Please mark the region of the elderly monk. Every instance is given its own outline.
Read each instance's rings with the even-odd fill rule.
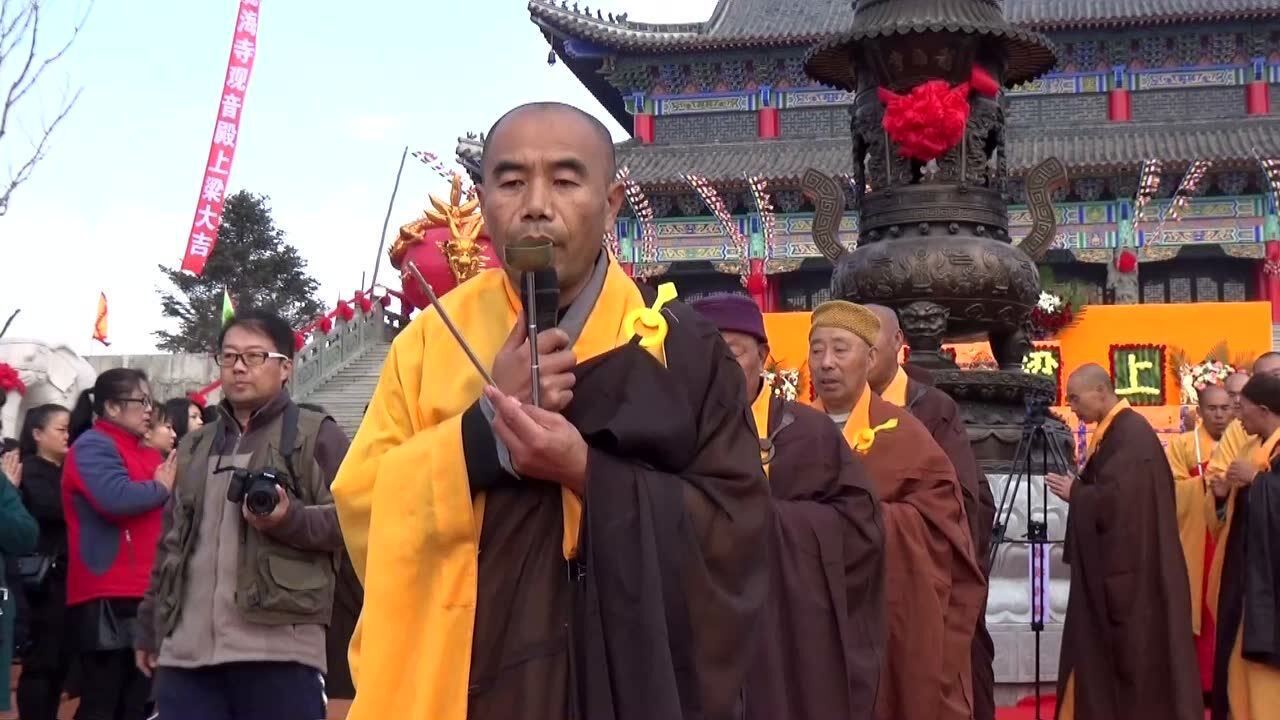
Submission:
[[[876,359],[868,374],[869,385],[882,399],[907,410],[924,425],[951,461],[964,495],[966,513],[978,563],[988,573],[986,563],[995,511],[993,496],[988,482],[974,454],[957,404],[944,392],[911,377],[897,362],[905,341],[897,315],[892,309],[879,305],[866,305],[881,322],[876,344]],[[985,624],[986,595],[984,590],[983,609],[979,614],[971,649],[972,681],[975,720],[993,720],[995,711],[993,659],[994,646]]]
[[[753,300],[741,295],[712,295],[690,305],[716,326],[746,375],[747,392],[774,503],[773,543],[768,554],[774,580],[765,613],[758,627],[760,645],[747,680],[746,717],[753,720],[792,718],[843,720],[873,715],[885,642],[884,573],[884,533],[877,501],[866,474],[839,431],[821,412],[781,397],[762,376],[769,349],[762,313]]]
[[[1275,717],[1280,706],[1280,633],[1276,632],[1280,613],[1280,578],[1275,571],[1280,562],[1276,548],[1280,548],[1280,462],[1276,461],[1280,443],[1280,378],[1262,372],[1250,379],[1241,392],[1241,422],[1249,433],[1264,440],[1258,452],[1263,461],[1261,471],[1230,488],[1221,501],[1226,529],[1231,530],[1226,536],[1219,605],[1219,623],[1212,716],[1215,720],[1256,720]]]
[[[435,310],[426,309],[396,338],[366,415],[333,487],[350,554],[366,588],[364,609],[351,652],[356,697],[349,717],[358,720],[393,718],[559,720],[724,719],[741,717],[743,684],[767,590],[768,570],[761,548],[769,541],[771,507],[740,369],[714,327],[683,305],[651,301],[605,251],[601,242],[623,200],[608,132],[596,119],[569,105],[542,103],[519,107],[502,117],[486,136],[478,198],[498,258],[511,246],[550,241],[559,291],[558,326],[526,339],[516,272],[508,268],[484,271],[443,298],[443,306],[495,382],[487,388]],[[530,356],[536,351],[540,365],[541,408],[530,402]]]
[[[1174,479],[1179,535],[1190,584],[1192,629],[1195,635],[1202,690],[1207,692],[1212,688],[1214,641],[1214,619],[1204,603],[1214,552],[1213,536],[1209,529],[1205,507],[1208,490],[1204,475],[1210,456],[1231,420],[1233,406],[1226,390],[1220,385],[1209,385],[1198,393],[1198,420],[1195,429],[1176,436],[1169,441],[1166,453]]]
[[[811,315],[809,366],[825,412],[839,426],[868,473],[881,503],[886,535],[886,589],[889,639],[876,714],[878,718],[929,718],[966,719],[972,716],[970,647],[984,595],[985,583],[974,553],[960,487],[951,463],[923,425],[906,411],[876,396],[868,386],[868,372],[875,363],[879,321],[870,309],[843,300],[821,304]]]
[[[1063,558],[1071,570],[1069,600],[1062,638],[1058,685],[1058,720],[1203,719],[1203,699],[1198,680],[1186,569],[1178,539],[1173,479],[1159,439],[1146,420],[1116,395],[1109,374],[1098,365],[1090,364],[1079,368],[1068,378],[1067,399],[1074,413],[1084,422],[1096,424],[1079,477],[1047,474],[1046,486],[1070,505]]]

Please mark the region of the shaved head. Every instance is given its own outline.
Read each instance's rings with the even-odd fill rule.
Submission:
[[[1253,364],[1252,375],[1268,375],[1280,377],[1280,352],[1267,352],[1258,357]]]
[[[1234,417],[1238,418],[1240,414],[1240,402],[1241,392],[1244,386],[1248,381],[1250,376],[1248,372],[1241,370],[1237,370],[1236,372],[1228,376],[1224,382],[1224,388],[1232,405],[1232,413]]]
[[[1215,440],[1220,439],[1226,428],[1234,416],[1234,404],[1225,388],[1220,385],[1210,385],[1198,392],[1198,404],[1197,413],[1206,432]]]
[[[1111,410],[1119,400],[1115,392],[1110,374],[1100,366],[1092,363],[1081,366],[1070,374],[1067,384],[1067,400],[1073,411],[1082,421],[1089,423],[1099,423]]]
[[[484,150],[488,149],[495,136],[499,134],[503,127],[508,121],[526,113],[547,113],[554,114],[561,113],[570,115],[583,122],[590,131],[589,136],[598,141],[599,150],[606,161],[607,179],[611,183],[617,175],[616,152],[612,137],[606,126],[594,116],[579,108],[561,102],[543,101],[525,104],[512,109],[503,115],[492,125],[484,139]],[[487,164],[488,153],[482,151],[481,164],[482,178],[487,179],[491,166]]]
[[[879,319],[880,326],[876,344],[876,359],[868,374],[868,384],[876,393],[883,393],[899,372],[898,360],[904,340],[897,315],[892,309],[882,305],[868,304],[864,306]]]

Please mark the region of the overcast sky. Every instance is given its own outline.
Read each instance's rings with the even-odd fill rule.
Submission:
[[[258,55],[246,100],[230,187],[270,195],[275,220],[309,264],[326,303],[353,292],[372,267],[401,149],[431,151],[452,161],[457,136],[485,129],[507,108],[526,101],[557,100],[576,104],[604,119],[619,140],[627,136],[562,64],[546,65],[548,45],[530,20],[524,0],[383,0],[367,3],[262,0]],[[14,195],[9,213],[0,220],[0,323],[16,308],[23,310],[7,335],[65,342],[84,354],[155,352],[153,331],[164,326],[156,289],[166,281],[155,266],[180,264],[208,151],[238,4],[235,0],[98,0],[80,39],[19,118],[27,129],[55,110],[64,87],[84,89],[78,104],[59,130],[34,178]],[[644,21],[698,21],[710,15],[715,0],[637,0],[601,8]],[[437,175],[410,158],[388,231],[421,215],[428,191],[446,191]],[[103,348],[90,340],[99,291],[109,297],[111,348]],[[83,6],[83,0],[50,0],[47,33],[53,37]],[[0,173],[27,151],[21,132],[0,140]]]

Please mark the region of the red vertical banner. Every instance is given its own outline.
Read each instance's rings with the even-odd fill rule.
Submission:
[[[182,271],[200,277],[215,245],[240,126],[241,114],[257,50],[258,23],[260,0],[240,0],[233,41],[223,85],[210,148],[182,265]]]

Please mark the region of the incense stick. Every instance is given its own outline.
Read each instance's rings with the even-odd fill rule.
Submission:
[[[429,284],[412,261],[406,261],[405,266],[417,281],[448,330],[468,357],[475,368],[487,385],[497,388],[497,384],[479,360],[475,353],[449,317]]]

